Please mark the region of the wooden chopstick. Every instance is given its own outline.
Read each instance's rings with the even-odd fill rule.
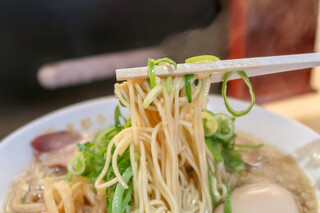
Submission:
[[[176,71],[172,65],[166,66],[156,66],[155,69],[156,76],[162,77],[171,75],[174,76],[179,76],[189,74],[195,74],[208,73],[212,74],[212,82],[217,82],[222,81],[223,77],[226,72],[244,70],[249,77],[284,72],[320,66],[320,53],[308,53],[304,54],[287,55],[277,56],[261,57],[240,59],[224,60],[202,64],[178,64]],[[116,76],[118,81],[124,80],[142,78],[148,78],[149,74],[147,67],[135,67],[137,68],[116,69]],[[229,79],[234,79],[239,78],[239,75],[234,75]]]

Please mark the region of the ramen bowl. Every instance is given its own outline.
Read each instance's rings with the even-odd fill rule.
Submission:
[[[33,151],[29,143],[36,137],[47,132],[70,129],[82,132],[94,132],[108,126],[113,125],[114,121],[113,117],[114,109],[119,103],[114,97],[105,97],[96,99],[69,106],[48,114],[25,125],[14,132],[2,140],[0,144],[0,199],[2,200],[9,188],[14,177],[25,170],[31,162],[33,158]],[[283,117],[268,111],[256,105],[249,114],[240,118],[236,118],[236,130],[273,146],[285,154],[291,156],[297,160],[297,163],[310,179],[311,184],[315,186],[317,196],[319,201],[319,184],[317,181],[320,176],[320,136],[315,132],[303,125],[295,121]],[[208,109],[214,112],[222,112],[227,113],[223,100],[220,96],[209,96]],[[231,99],[230,102],[233,107],[237,109],[246,108],[248,103]],[[129,113],[128,109],[122,107],[121,112],[128,117]]]

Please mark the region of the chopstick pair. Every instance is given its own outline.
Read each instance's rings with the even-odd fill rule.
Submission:
[[[211,78],[212,82],[219,82],[223,80],[223,77],[226,72],[244,70],[249,77],[264,75],[309,68],[320,66],[320,53],[308,53],[304,54],[286,55],[279,56],[261,57],[240,59],[224,60],[201,64],[191,64],[187,63],[183,64],[178,64],[176,71],[172,65],[164,66],[156,66],[155,69],[156,76],[162,77],[167,76],[182,76],[188,74],[195,74],[208,73],[212,74]],[[118,81],[139,78],[147,78],[149,74],[147,67],[135,67],[137,68],[116,69],[116,76]],[[229,78],[229,80],[239,78],[239,75],[234,75]]]

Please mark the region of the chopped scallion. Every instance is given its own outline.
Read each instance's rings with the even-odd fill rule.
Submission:
[[[122,107],[126,107],[121,101],[120,99],[119,102]]]
[[[208,148],[214,157],[216,162],[218,163],[223,161],[223,159],[218,149],[214,143],[210,138],[205,138],[205,142]]]
[[[99,143],[103,137],[104,137],[108,134],[106,133],[110,133],[110,131],[114,128],[105,128],[107,129],[103,129],[98,132],[95,137],[93,141],[93,143]]]
[[[232,118],[227,115],[223,113],[218,113],[214,115],[218,123],[218,129],[214,135],[223,140],[229,140],[234,134],[234,122]]]
[[[172,93],[171,92],[173,89],[173,80],[172,76],[170,76],[166,79],[165,84],[165,86],[168,93]]]
[[[214,205],[216,207],[222,203],[224,202],[222,201],[217,202],[214,195],[212,181],[211,175],[208,167],[208,177],[209,187],[209,191],[211,198],[212,202]]]
[[[255,101],[255,96],[253,90],[253,88],[249,79],[249,78],[244,71],[236,71],[246,84],[248,86],[251,97],[251,103],[248,107],[247,109],[240,111],[234,110],[230,105],[227,99],[227,84],[229,77],[235,72],[230,72],[226,73],[222,86],[222,96],[224,100],[225,105],[227,109],[233,116],[238,117],[245,115],[251,110],[254,105]]]
[[[88,142],[85,144],[82,144],[78,143],[77,146],[78,146],[80,150],[85,152],[97,160],[102,163],[104,163],[104,159],[100,156],[95,153],[91,150],[86,147],[86,145],[87,144],[91,142]]]
[[[203,110],[201,114],[203,122],[204,132],[205,136],[208,137],[214,134],[218,129],[218,123],[214,115],[214,114],[207,112],[209,111]]]
[[[196,56],[189,58],[185,60],[185,63],[192,63],[196,64],[205,63],[209,63],[214,61],[218,61],[220,60],[218,57],[210,55],[199,55],[201,56]],[[192,101],[192,97],[191,80],[190,80],[194,75],[192,74],[188,74],[190,75],[185,75],[185,86],[187,98],[189,103],[193,102]],[[197,78],[195,81],[195,85],[197,86],[199,81]]]
[[[124,206],[123,203],[123,195],[125,191],[125,190],[120,183],[118,183],[113,197],[112,206],[112,212],[115,213],[122,213],[122,210],[126,207],[127,203]],[[131,179],[133,175],[133,171],[132,171],[131,167],[128,167],[123,174],[122,177],[124,179],[125,183],[128,183],[130,179]],[[131,197],[130,195],[130,199],[131,201]],[[126,201],[127,202],[128,202],[127,198]],[[130,194],[131,196],[131,193]]]
[[[83,173],[85,169],[85,161],[82,153],[80,152],[79,152],[75,154],[75,155],[72,159],[68,164],[67,168],[69,172],[73,175],[79,175]]]
[[[118,129],[122,128],[121,127],[120,118],[121,115],[120,110],[118,104],[115,109],[114,116],[115,127]]]
[[[169,58],[165,57],[166,58],[159,59],[155,61],[155,65],[162,63],[168,63],[174,66],[175,70],[177,69],[177,65],[176,62]]]
[[[94,183],[104,167],[108,145],[115,135],[123,129],[131,126],[131,120],[126,118],[122,115],[118,105],[115,110],[115,126],[99,131],[96,135],[93,142],[87,142],[83,144],[77,144],[79,151],[75,155],[68,166],[68,173],[66,176],[66,181],[71,181],[73,175],[80,175],[90,179]],[[117,165],[120,173],[130,188],[123,191],[122,186],[118,183],[106,188],[106,200],[108,211],[109,212],[129,212],[132,201],[133,184],[132,183],[132,174],[129,147],[122,154],[117,157]],[[103,178],[105,182],[112,180],[115,176],[114,172],[111,166]],[[115,196],[119,198],[120,202],[119,205],[114,207],[118,210],[113,211],[113,201],[116,199]],[[116,148],[114,144],[111,150],[111,154],[112,156]],[[139,154],[135,152],[135,158],[139,158]],[[125,124],[121,127],[121,122]]]
[[[191,103],[192,101],[192,93],[191,82],[191,78],[194,77],[194,74],[187,74],[189,75],[185,75],[185,88],[187,97],[188,103]]]
[[[148,66],[147,64],[149,71],[149,79],[150,77],[151,88],[154,88],[156,85],[156,81],[155,68],[154,70],[155,64],[154,59],[149,58],[148,61]]]
[[[134,153],[134,158],[136,162],[139,162],[140,160],[140,154],[137,152]]]
[[[146,108],[152,103],[155,99],[162,91],[162,86],[159,84],[157,85],[148,93],[143,102],[143,107]]]
[[[234,144],[235,147],[237,147],[249,149],[255,149],[260,148],[264,146],[264,144],[250,145],[238,144]]]
[[[185,60],[185,63],[192,63],[197,64],[204,63],[208,63],[216,61],[217,61],[221,60],[217,57],[212,55],[199,55],[201,56],[196,56],[189,58]]]
[[[131,126],[131,119],[128,119],[125,124],[124,127],[125,128],[127,128]]]
[[[168,63],[174,66],[175,69],[177,69],[177,64],[171,59],[166,57],[161,59],[155,60],[151,58],[148,59],[148,64],[147,66],[149,70],[149,75],[151,86],[151,88],[154,88],[156,85],[156,79],[155,70],[155,66],[161,63]]]
[[[122,208],[121,212],[130,212],[130,208],[129,208],[132,204],[131,199],[132,201],[132,197],[133,187],[131,186],[129,186],[129,188],[124,196],[122,203]]]
[[[226,167],[227,171],[228,171],[240,174],[240,172],[244,170],[245,168],[245,164],[242,160],[241,158],[242,156],[242,152],[244,151],[239,150],[235,150],[234,147],[223,147],[221,154],[223,158],[225,167]]]
[[[225,197],[224,208],[224,213],[232,213],[231,204],[231,199],[230,201],[231,197],[231,192],[230,188],[226,185],[225,185],[227,189],[227,193]]]

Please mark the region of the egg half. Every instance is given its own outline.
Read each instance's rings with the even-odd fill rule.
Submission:
[[[293,196],[289,191],[278,185],[267,183],[254,183],[236,189],[232,192],[231,201],[232,213],[272,213],[299,213],[300,211],[298,206]],[[220,205],[213,213],[224,213],[224,205]]]

